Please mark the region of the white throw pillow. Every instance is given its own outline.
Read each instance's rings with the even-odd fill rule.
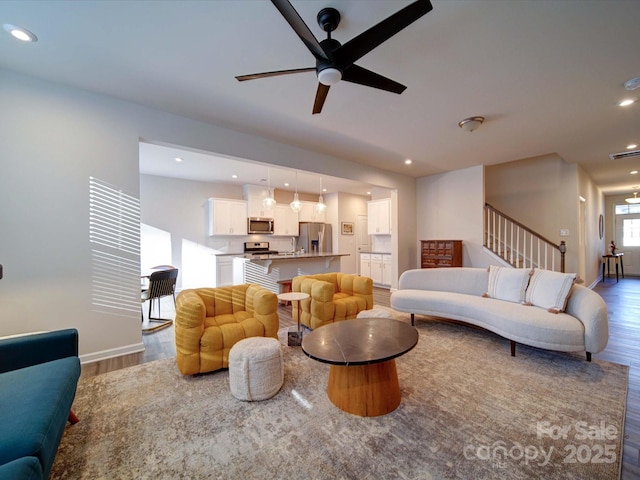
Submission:
[[[525,303],[525,294],[530,278],[532,269],[519,269],[507,267],[490,266],[489,270],[488,287],[487,297],[513,302],[520,303]]]
[[[538,269],[534,269],[534,271],[526,291],[526,302],[536,306],[544,308],[553,313],[558,313],[564,311],[568,298],[571,289],[576,277],[575,272],[570,274]]]

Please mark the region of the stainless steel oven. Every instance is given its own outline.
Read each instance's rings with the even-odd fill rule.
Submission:
[[[248,217],[248,234],[273,234],[274,230],[274,222],[273,218],[255,217]]]

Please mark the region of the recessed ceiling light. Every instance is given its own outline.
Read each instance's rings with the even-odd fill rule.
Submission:
[[[288,187],[289,185],[288,181],[287,183],[286,181],[284,184],[285,187]]]
[[[638,146],[635,144],[630,144],[625,148],[630,149],[634,149]]]
[[[15,38],[22,41],[27,42],[37,42],[38,39],[36,35],[28,30],[11,24],[4,24],[3,26],[5,30]]]
[[[411,159],[407,159],[403,162],[407,165],[408,165],[412,164],[412,160]]]
[[[368,194],[366,195],[371,195],[371,192],[369,191],[365,192]]]
[[[619,103],[619,106],[624,107],[624,106],[628,106],[634,103],[635,103],[636,100],[634,99],[625,99]]]
[[[631,173],[629,174],[633,175],[638,174],[638,170],[633,170],[629,172]]]
[[[323,192],[327,192],[327,189],[325,188],[322,189]]]
[[[232,176],[233,179],[237,179],[238,177],[238,175],[234,174]]]
[[[183,160],[183,158],[179,157],[175,157],[174,160],[179,163],[181,163]]]

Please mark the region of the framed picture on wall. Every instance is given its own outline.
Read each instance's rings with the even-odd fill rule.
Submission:
[[[341,233],[344,235],[353,235],[354,233],[354,226],[353,222],[342,222],[341,225]]]
[[[604,219],[602,214],[600,214],[599,217],[599,238],[602,239],[604,235]]]

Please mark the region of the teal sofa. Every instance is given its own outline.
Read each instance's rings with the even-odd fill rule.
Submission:
[[[47,479],[49,475],[67,421],[74,423],[78,420],[71,411],[81,370],[78,354],[78,333],[75,328],[57,331],[0,339],[0,480]]]

